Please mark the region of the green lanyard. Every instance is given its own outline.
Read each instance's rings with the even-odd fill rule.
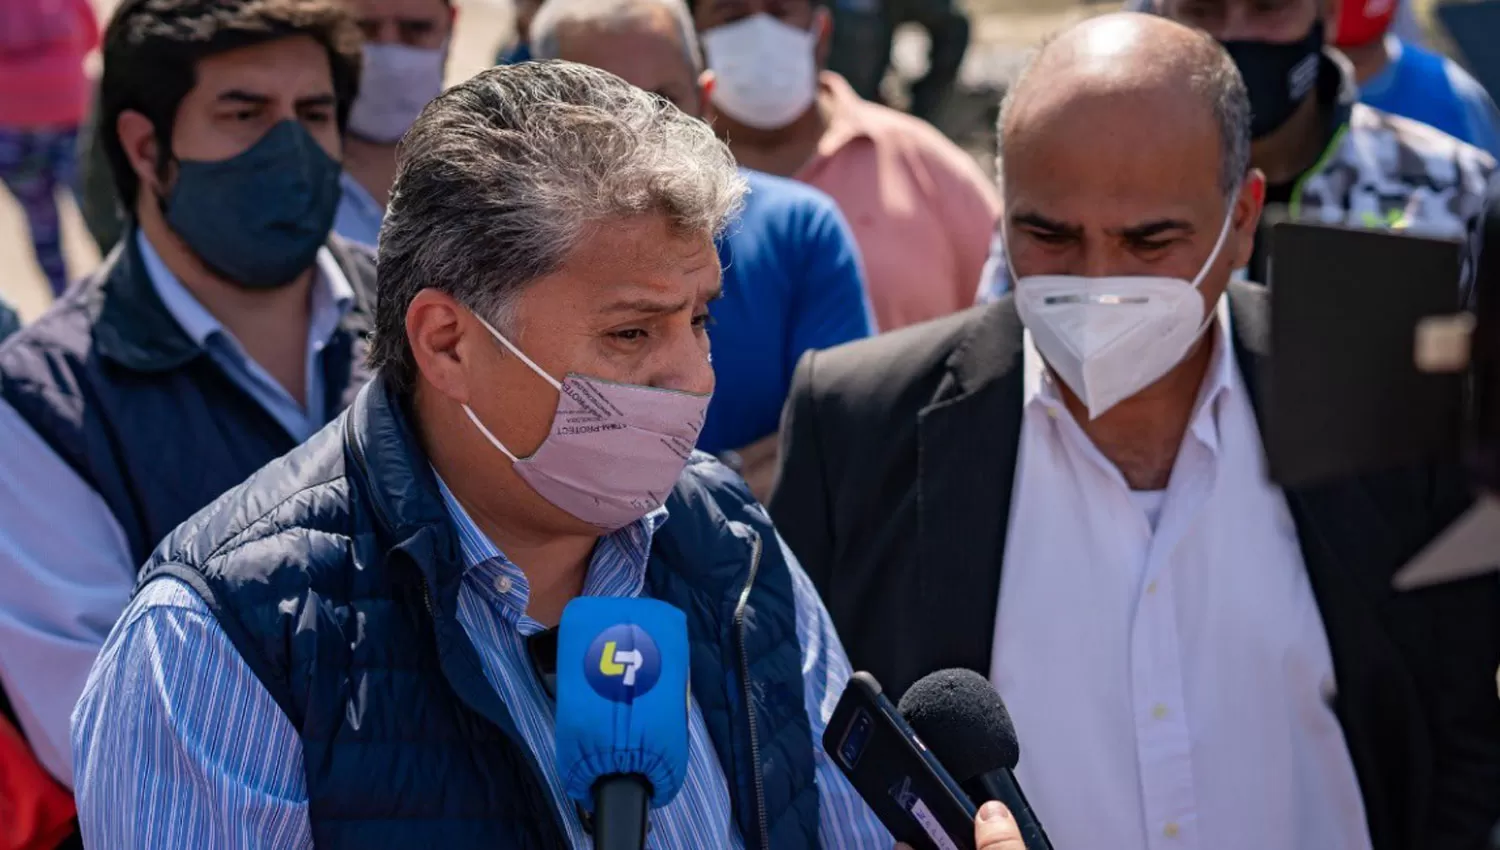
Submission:
[[[1312,176],[1322,172],[1336,153],[1349,129],[1349,124],[1345,123],[1341,125],[1314,165],[1303,173],[1297,180],[1293,187],[1288,209],[1290,220],[1295,221],[1300,219],[1302,196],[1304,185]]]

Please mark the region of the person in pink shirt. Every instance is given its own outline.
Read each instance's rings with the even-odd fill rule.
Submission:
[[[871,300],[880,330],[890,330],[955,312],[972,305],[1000,208],[997,192],[973,160],[932,126],[916,118],[860,98],[842,77],[823,69],[832,29],[830,12],[814,0],[696,0],[691,4],[708,63],[705,79],[715,111],[714,125],[744,167],[803,180],[835,198],[853,229],[864,260]]]
[[[0,179],[22,207],[30,229],[36,258],[56,295],[67,285],[56,196],[58,189],[70,186],[75,172],[77,133],[89,103],[90,85],[84,69],[84,58],[98,43],[98,25],[88,0],[0,0]]]

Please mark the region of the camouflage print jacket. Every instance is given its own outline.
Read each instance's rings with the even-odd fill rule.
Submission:
[[[1289,198],[1278,202],[1274,186],[1261,222],[1263,227],[1279,221],[1292,220],[1372,228],[1399,228],[1416,235],[1462,239],[1482,209],[1487,183],[1497,164],[1488,154],[1428,126],[1357,103],[1357,90],[1348,61],[1330,51],[1324,55],[1316,95],[1327,104],[1329,143],[1320,159],[1290,187]],[[1009,290],[1011,284],[998,226],[976,298],[979,303],[987,302]],[[1252,279],[1263,280],[1263,253],[1258,249],[1248,274]]]
[[[1286,210],[1267,209],[1267,219],[1275,220],[1288,217],[1294,220],[1372,228],[1398,228],[1423,236],[1463,238],[1482,206],[1488,180],[1496,162],[1486,153],[1429,126],[1357,103],[1351,74],[1342,59],[1329,56],[1324,59],[1324,78],[1337,85],[1336,129],[1321,159],[1295,185]],[[1320,81],[1320,96],[1326,86]]]

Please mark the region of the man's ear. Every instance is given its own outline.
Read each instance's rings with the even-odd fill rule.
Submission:
[[[1242,268],[1248,265],[1253,255],[1255,242],[1259,229],[1259,223],[1266,196],[1266,183],[1264,175],[1259,169],[1252,168],[1247,174],[1236,198],[1233,212],[1232,255],[1233,263],[1232,268]]]
[[[166,188],[163,184],[160,168],[162,149],[152,122],[142,113],[132,110],[124,110],[117,118],[115,131],[128,163],[137,176],[142,192],[146,196],[165,195]],[[129,207],[133,207],[137,199],[120,199]]]
[[[831,48],[831,40],[834,24],[832,14],[827,6],[819,4],[815,7],[813,15],[812,30],[817,35],[815,54],[819,70],[826,68],[828,58]]]
[[[406,313],[405,330],[418,371],[439,393],[460,404],[469,403],[470,391],[464,362],[469,352],[465,339],[467,327],[462,318],[466,311],[451,296],[434,289],[422,289],[413,299]]]
[[[1344,0],[1323,0],[1322,7],[1323,19],[1325,26],[1325,44],[1334,44],[1338,34],[1340,16]],[[1408,0],[1391,0],[1391,2],[1405,2]]]
[[[712,125],[716,116],[712,99],[712,95],[717,83],[714,71],[705,69],[698,78],[699,114],[702,119]]]

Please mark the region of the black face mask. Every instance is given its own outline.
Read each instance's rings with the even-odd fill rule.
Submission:
[[[1315,89],[1324,41],[1324,23],[1319,19],[1302,39],[1289,43],[1274,43],[1255,41],[1225,41],[1223,45],[1238,68],[1247,86],[1252,112],[1251,133],[1253,138],[1261,138],[1280,128]]]

